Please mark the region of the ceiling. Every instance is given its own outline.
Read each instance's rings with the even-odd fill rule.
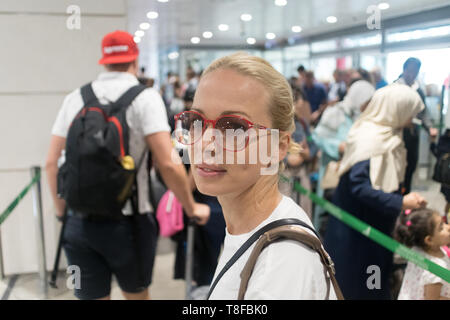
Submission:
[[[155,0],[128,0],[128,28],[130,32],[134,33],[142,22],[149,22],[151,27],[142,38],[141,46],[153,42],[157,42],[160,48],[175,46],[194,46],[190,41],[191,37],[198,36],[201,40],[199,45],[208,46],[237,46],[246,45],[247,36],[256,38],[256,44],[263,45],[266,40],[265,36],[267,32],[274,32],[277,39],[286,39],[294,35],[290,28],[294,25],[300,25],[302,29],[300,36],[314,35],[347,28],[352,26],[365,24],[371,14],[365,12],[369,6],[383,2],[389,3],[390,7],[381,11],[381,19],[390,18],[409,14],[450,4],[449,0],[296,0],[287,0],[287,5],[282,7],[276,6],[273,0],[170,0],[166,3],[162,3]],[[156,11],[160,14],[157,19],[151,20],[146,17],[147,11]],[[248,22],[240,21],[240,15],[247,12],[254,18]],[[225,32],[219,31],[217,27],[220,23],[229,24],[229,30]],[[335,24],[327,23],[326,18],[331,15],[336,16],[338,20]],[[201,36],[204,31],[211,31],[214,36],[207,40]]]

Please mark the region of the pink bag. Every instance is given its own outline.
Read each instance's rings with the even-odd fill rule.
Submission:
[[[160,235],[164,237],[170,237],[184,228],[183,217],[183,211],[181,203],[178,201],[172,191],[168,190],[162,197],[159,203],[157,208],[156,217],[159,223],[160,229]]]

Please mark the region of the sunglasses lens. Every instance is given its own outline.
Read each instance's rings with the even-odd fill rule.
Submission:
[[[244,149],[246,145],[247,136],[246,133],[249,128],[249,124],[244,120],[239,118],[233,117],[224,117],[217,120],[216,128],[222,132],[223,136],[223,145],[226,150],[233,151],[238,151]]]
[[[183,112],[178,118],[176,122],[175,134],[176,140],[183,144],[189,145],[195,142],[195,140],[201,137],[203,125],[203,118],[199,114],[192,112]]]

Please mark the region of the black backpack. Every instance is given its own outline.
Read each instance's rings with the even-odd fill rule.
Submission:
[[[446,187],[450,187],[450,130],[447,129],[443,135],[439,139],[437,146],[433,144],[431,145],[432,151],[437,158],[437,162],[435,166],[433,175],[432,179],[440,183]]]
[[[84,106],[76,116],[70,126],[66,142],[65,162],[58,171],[58,195],[65,200],[68,208],[89,215],[117,218],[122,215],[122,209],[128,199],[137,194],[136,189],[136,174],[141,164],[146,152],[145,150],[137,165],[129,154],[129,130],[126,119],[126,111],[133,101],[146,87],[142,85],[136,85],[127,90],[116,102],[104,105],[99,102],[90,83],[80,88]],[[134,211],[136,211],[136,201],[132,201]]]

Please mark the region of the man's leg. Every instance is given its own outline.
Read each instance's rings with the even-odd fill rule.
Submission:
[[[106,262],[102,256],[91,247],[93,239],[89,236],[92,232],[91,223],[80,218],[69,216],[66,223],[67,223],[64,234],[64,249],[68,262],[69,266],[77,266],[79,274],[76,273],[72,274],[74,281],[75,296],[82,300],[93,300],[95,299],[106,300],[110,299],[111,272]]]
[[[407,194],[411,192],[411,188],[413,176],[417,165],[418,159],[418,155],[419,141],[418,136],[416,136],[411,132],[409,128],[405,128],[404,131],[404,137],[405,147],[407,151],[407,166],[405,171],[404,188],[404,194]]]
[[[122,293],[127,300],[150,300],[150,298],[149,289],[148,288],[138,293],[130,293],[122,290]]]
[[[114,234],[114,238],[110,239],[109,243],[104,246],[103,251],[108,259],[109,264],[126,299],[150,299],[149,291],[148,289],[151,283],[154,260],[156,252],[157,232],[156,220],[152,214],[147,215],[137,215],[126,219],[118,224]]]

